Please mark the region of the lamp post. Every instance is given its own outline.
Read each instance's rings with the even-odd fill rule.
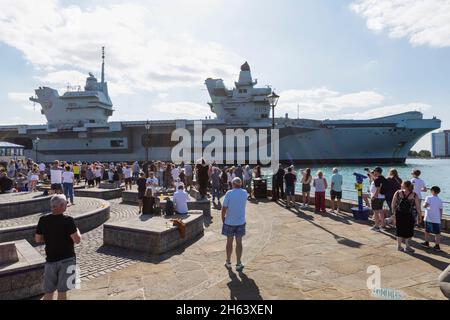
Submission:
[[[38,162],[38,145],[40,141],[40,139],[41,138],[37,137],[34,139],[35,149],[35,158],[37,164]]]
[[[145,125],[146,133],[145,143],[146,151],[146,160],[147,164],[149,160],[149,151],[148,153],[149,145],[149,136],[150,124],[149,120],[147,120]]]
[[[280,97],[274,91],[267,97],[268,99],[268,101],[272,109],[272,129],[275,129],[275,107],[277,104]]]

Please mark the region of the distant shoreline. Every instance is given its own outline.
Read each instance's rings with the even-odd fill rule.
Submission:
[[[407,159],[414,159],[429,160],[449,160],[450,158],[450,157],[444,157],[446,158],[442,157],[438,158],[420,157],[408,157],[405,159],[409,160]]]

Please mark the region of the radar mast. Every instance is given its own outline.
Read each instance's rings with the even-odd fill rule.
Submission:
[[[101,80],[102,85],[105,81],[105,75],[104,71],[105,63],[105,48],[103,45],[102,50],[102,65]]]

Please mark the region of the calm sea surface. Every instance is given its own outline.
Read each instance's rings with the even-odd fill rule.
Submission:
[[[410,173],[412,169],[418,169],[422,171],[421,177],[429,188],[436,185],[442,189],[440,196],[443,201],[446,201],[444,212],[448,215],[450,214],[450,159],[408,159],[405,165],[392,166],[397,169],[400,176],[403,180],[412,178],[411,177]],[[368,167],[373,169],[375,165],[345,166],[337,166],[344,179],[343,192],[343,199],[356,200],[357,198],[356,193],[354,190],[355,178],[353,175],[354,171],[365,175],[364,168]],[[318,166],[316,167],[311,167],[313,177],[318,170],[322,170],[329,183],[332,173],[333,166]],[[383,169],[383,174],[387,175],[391,166],[381,166]],[[297,184],[296,192],[301,192],[301,185]],[[304,167],[297,167],[295,169],[298,174],[300,174],[300,169],[304,169]],[[369,186],[368,180],[365,180],[365,191]],[[271,172],[263,171],[264,175],[269,174]],[[269,187],[271,184],[271,179],[268,180]]]

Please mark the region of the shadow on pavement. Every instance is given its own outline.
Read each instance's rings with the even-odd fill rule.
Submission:
[[[231,281],[227,285],[230,290],[230,300],[262,300],[259,288],[254,280],[250,278],[248,278],[246,274],[242,271],[238,272],[239,278],[230,268],[228,271]]]

